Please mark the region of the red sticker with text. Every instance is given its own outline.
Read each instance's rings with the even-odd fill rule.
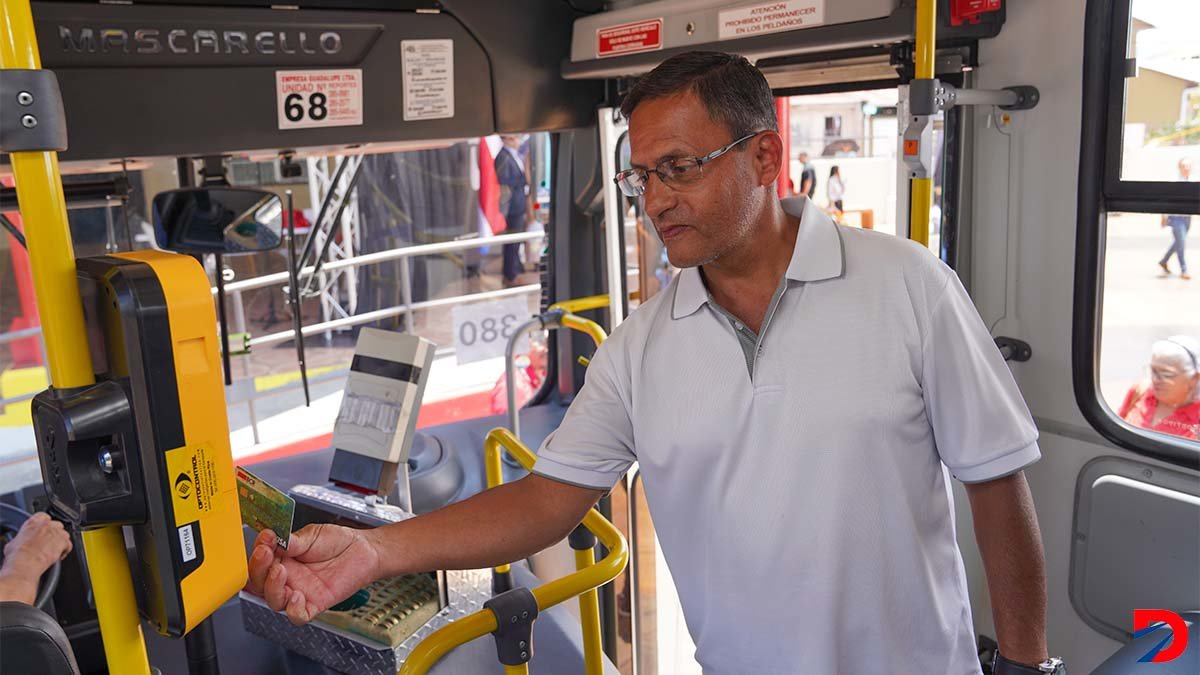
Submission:
[[[597,57],[600,58],[662,49],[662,18],[648,20],[597,29]]]

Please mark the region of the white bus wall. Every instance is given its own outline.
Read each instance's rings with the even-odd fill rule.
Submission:
[[[1108,444],[1088,425],[1078,408],[1072,388],[1071,349],[1076,212],[1081,112],[1083,34],[1085,0],[1015,0],[1008,4],[1007,23],[997,39],[982,41],[975,85],[984,89],[1026,84],[1038,86],[1042,99],[1034,110],[1014,113],[1010,138],[988,124],[988,109],[980,107],[975,117],[976,145],[973,182],[971,288],[980,312],[995,334],[1025,339],[1033,349],[1031,360],[1010,365],[1041,431],[1042,460],[1025,471],[1033,492],[1045,547],[1048,582],[1048,636],[1050,653],[1064,656],[1072,672],[1088,673],[1122,645],[1087,626],[1071,605],[1068,583],[1076,480],[1084,464],[1099,456],[1116,456],[1167,466]],[[958,535],[968,575],[976,632],[996,637],[986,585],[964,487],[955,484]]]

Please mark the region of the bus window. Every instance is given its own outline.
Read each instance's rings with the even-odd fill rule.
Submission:
[[[1197,181],[1196,173],[1183,170],[1181,163],[1200,161],[1194,149],[1200,144],[1200,45],[1195,36],[1197,14],[1200,10],[1191,0],[1134,0],[1132,4],[1126,54],[1130,61],[1124,90],[1121,156],[1121,179],[1129,181]]]
[[[1175,255],[1179,242],[1200,244],[1200,236],[1186,234],[1190,224],[1198,216],[1114,212],[1107,215],[1100,357],[1100,393],[1110,411],[1134,427],[1196,442],[1200,433],[1200,376],[1196,362],[1200,359],[1200,314],[1193,309],[1200,306],[1200,284],[1183,278]],[[1164,252],[1171,256],[1164,264]]]
[[[1094,7],[1107,20],[1090,24],[1085,35],[1083,130],[1080,161],[1073,352],[1076,399],[1086,419],[1108,439],[1130,450],[1192,468],[1200,455],[1200,391],[1196,374],[1200,351],[1200,317],[1192,308],[1200,305],[1200,288],[1193,279],[1196,237],[1195,221],[1200,217],[1200,187],[1194,167],[1200,160],[1200,125],[1195,88],[1200,82],[1196,65],[1200,50],[1192,37],[1200,26],[1200,7],[1188,0],[1109,0]],[[1107,49],[1108,42],[1127,46],[1123,52]]]
[[[325,259],[344,265],[301,280],[303,322],[306,327],[306,357],[313,406],[305,407],[294,343],[286,278],[287,248],[224,258],[233,383],[226,392],[234,457],[272,456],[327,447],[359,329],[365,326],[416,333],[438,346],[417,427],[505,413],[504,347],[514,328],[540,310],[540,265],[550,207],[549,135],[541,133],[440,144],[433,148],[350,157],[336,193],[341,195],[357,169],[360,173],[339,222],[334,223],[337,201],[325,213],[323,231],[333,233]],[[29,268],[10,234],[0,234],[0,432],[5,452],[21,460],[36,483],[37,462],[27,400],[47,385],[35,315],[22,308]],[[125,208],[72,209],[68,213],[78,256],[150,247],[154,232],[147,218],[149,201],[157,192],[179,186],[176,160],[165,159],[129,168],[128,177],[133,190]],[[231,184],[293,194],[298,253],[314,231],[321,204],[341,157],[300,160],[304,175],[283,178],[276,169],[278,162],[230,161],[225,172]],[[535,335],[518,348],[517,401],[527,403],[549,377],[544,335]],[[383,256],[387,259],[358,266],[344,262],[365,255]],[[210,281],[217,273],[213,256],[204,256]],[[273,273],[283,279],[264,284],[257,280]],[[93,181],[112,176],[92,174],[78,179]],[[312,256],[324,248],[318,235]],[[15,331],[33,328],[31,338]]]

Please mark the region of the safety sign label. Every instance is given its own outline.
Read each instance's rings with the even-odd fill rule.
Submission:
[[[597,57],[606,57],[641,52],[657,50],[662,48],[662,18],[653,19],[597,29]]]
[[[815,26],[824,23],[824,0],[786,0],[765,3],[723,11],[719,13],[718,24],[718,38],[722,40],[738,38]]]
[[[439,40],[405,40],[401,42],[402,56],[404,108],[403,119],[407,121],[452,118],[454,114],[454,83],[453,40],[443,39]]]
[[[354,126],[363,124],[363,90],[361,69],[339,69],[333,70],[276,71],[278,128],[282,130],[300,128]]]

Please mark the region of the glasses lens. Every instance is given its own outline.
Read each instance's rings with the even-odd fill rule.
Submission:
[[[616,178],[617,184],[624,195],[628,197],[636,197],[642,195],[644,190],[644,178],[640,173],[630,170],[618,174]]]
[[[701,176],[701,164],[693,158],[681,158],[664,162],[658,166],[658,174],[667,183],[674,185],[683,185],[694,181]]]

